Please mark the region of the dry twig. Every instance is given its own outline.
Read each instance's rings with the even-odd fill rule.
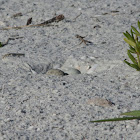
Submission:
[[[22,37],[11,38],[13,37],[10,38],[9,37],[5,43],[0,42],[0,48],[3,47],[8,44],[9,40],[13,40],[21,38],[24,38]]]
[[[79,45],[83,43],[86,45],[93,43],[89,41],[84,39],[86,37],[79,36],[81,35],[76,35],[75,37],[80,39],[81,41]]]
[[[18,57],[23,56],[24,58],[25,54],[19,53],[9,53],[4,55],[3,54],[3,58],[10,57],[8,56],[16,57],[17,56]]]
[[[82,13],[81,13],[73,19],[73,21],[77,21],[75,20],[80,16],[81,16]]]
[[[109,14],[114,16],[115,15],[119,15],[116,13],[120,12],[115,10],[113,11],[112,11],[109,13],[104,13],[101,15],[105,15]]]
[[[48,26],[52,26],[54,25],[49,25],[49,24],[54,22],[58,22],[64,19],[65,18],[64,15],[59,15],[55,17],[42,23],[33,25],[26,25],[14,27],[8,27],[0,29],[1,30],[15,29],[20,29],[26,27],[32,27],[43,26],[47,25]]]

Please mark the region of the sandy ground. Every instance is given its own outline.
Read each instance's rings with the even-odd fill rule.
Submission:
[[[9,40],[8,44],[0,49],[0,140],[13,140],[17,139],[22,140],[132,140],[136,140],[140,139],[140,125],[138,120],[117,122],[99,123],[88,123],[92,120],[119,117],[119,113],[135,110],[139,110],[140,106],[140,88],[139,84],[140,82],[139,73],[122,62],[127,56],[126,51],[128,46],[123,40],[123,32],[130,29],[131,25],[135,26],[140,16],[140,2],[137,0],[82,0],[78,1],[72,0],[44,0],[31,2],[30,0],[0,0],[0,29],[10,26],[19,26],[26,25],[27,20],[32,17],[32,24],[38,24],[50,19],[60,14],[64,15],[65,19],[59,22],[50,24],[55,26],[37,27],[33,27],[18,29],[0,30],[0,42],[6,42],[8,38],[14,38]],[[64,67],[73,67],[81,71],[81,74],[73,75],[57,76],[45,75],[48,70],[54,68],[62,69]],[[74,36],[77,34],[81,36],[85,36],[85,40],[92,42],[88,44],[80,43],[79,39]],[[8,53],[21,53],[26,56],[9,56]],[[22,16],[13,17],[16,13],[22,13]],[[101,103],[105,100],[105,104]]]

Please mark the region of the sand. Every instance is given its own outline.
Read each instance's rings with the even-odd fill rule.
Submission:
[[[140,5],[139,1],[133,0],[124,0],[120,1],[114,0],[82,0],[78,1],[70,0],[43,0],[39,1],[21,0],[0,0],[0,28],[20,26],[26,25],[28,19],[32,17],[32,24],[38,24],[50,19],[58,15],[63,14],[66,18],[59,22],[50,24],[54,26],[36,27],[31,27],[19,29],[0,30],[0,42],[6,42],[10,37],[8,44],[0,48],[0,140],[13,140],[17,139],[22,140],[132,140],[136,140],[140,139],[140,125],[138,120],[116,122],[96,123],[90,123],[89,121],[109,118],[120,117],[121,113],[134,110],[139,110],[140,106],[140,84],[139,72],[124,64],[123,60],[128,58],[126,51],[128,46],[123,40],[124,37],[123,32],[130,31],[131,25],[137,27],[137,22],[140,16]],[[50,75],[46,75],[47,71],[55,68],[64,70],[64,67],[72,67],[81,71],[81,74],[60,76]],[[92,43],[85,44],[75,37],[77,34],[86,38],[84,38]],[[8,55],[10,53],[20,53],[25,54],[20,56]],[[18,13],[22,13],[22,15],[15,17],[12,16]]]

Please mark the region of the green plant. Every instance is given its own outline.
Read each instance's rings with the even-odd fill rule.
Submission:
[[[140,33],[135,27],[131,26],[131,30],[130,32],[132,33],[128,33],[126,30],[126,33],[123,33],[126,38],[124,38],[124,41],[129,44],[129,49],[127,51],[128,56],[133,63],[129,63],[128,61],[124,60],[125,63],[131,67],[136,69],[136,70],[140,71],[140,40],[139,42]],[[90,121],[91,123],[98,122],[102,122],[117,121],[131,120],[136,119],[140,119],[140,110],[136,111],[133,111],[120,114],[121,115],[125,115],[125,117],[119,118],[113,118],[100,120]],[[140,31],[140,23],[138,20],[138,26]],[[135,55],[137,56],[134,56]]]
[[[100,120],[90,121],[92,123],[99,122],[103,122],[116,121],[122,121],[127,120],[140,119],[140,110],[136,110],[138,111],[133,111],[120,114],[120,115],[124,115],[129,117],[115,118],[113,118]]]
[[[124,38],[124,41],[129,44],[129,49],[127,51],[128,57],[131,59],[132,63],[127,62],[129,61],[124,60],[125,63],[131,67],[136,69],[136,70],[140,71],[140,41],[137,39],[140,37],[140,33],[135,27],[131,26],[131,33],[128,33],[126,30],[126,33],[123,33],[126,38]],[[140,23],[138,20],[138,26],[140,30]],[[137,56],[134,56],[135,55]]]

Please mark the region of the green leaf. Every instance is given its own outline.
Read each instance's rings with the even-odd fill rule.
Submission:
[[[140,71],[140,67],[139,69],[138,65],[132,64],[130,64],[131,67],[137,69],[135,70]]]
[[[128,37],[130,36],[126,34],[128,33],[123,33],[126,38],[127,36],[127,39],[131,39]]]
[[[137,46],[138,47],[140,48],[140,42],[138,40],[136,44]]]
[[[122,34],[125,34],[123,35],[127,37],[127,39],[132,41],[135,42],[133,35],[132,36],[126,31],[127,32]]]
[[[131,116],[137,117],[140,117],[140,110],[135,110],[137,111],[133,111],[120,114],[122,115]]]
[[[131,67],[136,69],[136,70],[140,71],[140,67],[139,69],[138,65],[132,64],[125,60],[124,61],[125,63]]]
[[[137,33],[133,32],[135,35],[140,36],[140,33]]]
[[[127,50],[127,53],[132,62],[137,65],[138,64],[136,60],[133,56],[129,50]]]
[[[135,27],[131,26],[131,27],[135,33],[140,34]]]
[[[137,51],[139,55],[140,53],[140,45],[139,47],[140,43],[139,45],[137,41],[136,45],[135,50],[136,48],[136,53]]]
[[[124,60],[125,63],[130,66],[131,65],[128,61]]]
[[[138,20],[138,26],[140,30],[140,22]]]
[[[135,40],[134,37],[132,29],[131,30],[131,35],[134,40]]]
[[[132,41],[127,39],[128,38],[124,38],[124,41],[130,45],[134,47],[136,46],[136,43]]]
[[[115,121],[122,121],[127,120],[140,119],[140,115],[139,117],[130,117],[118,118],[114,118],[101,120],[90,121],[91,123],[98,122],[108,122],[112,121],[110,122]]]
[[[130,50],[128,50],[132,53],[136,53],[135,49],[131,46],[129,45]]]
[[[140,36],[140,34],[136,28],[132,26],[131,27],[133,31],[132,31],[133,33],[136,34],[137,36]],[[134,31],[134,32],[133,32]]]

